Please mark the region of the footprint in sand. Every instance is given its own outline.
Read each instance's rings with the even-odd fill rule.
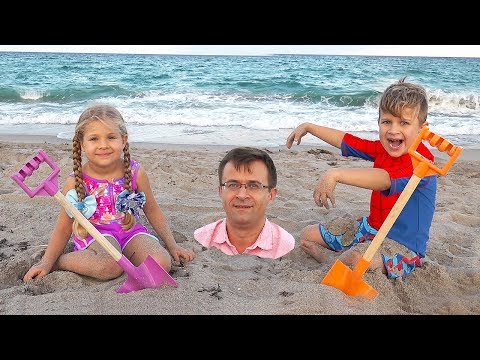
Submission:
[[[460,214],[461,213],[454,213],[452,214],[451,215],[451,219],[455,222],[460,224],[463,225],[471,227],[478,227],[480,224],[480,217],[476,216]]]

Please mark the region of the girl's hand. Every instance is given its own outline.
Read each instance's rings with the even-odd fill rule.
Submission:
[[[192,261],[195,257],[195,254],[193,250],[187,249],[184,248],[176,244],[174,248],[171,252],[171,256],[172,255],[176,264],[188,262]]]
[[[51,266],[46,265],[43,261],[42,259],[41,261],[31,267],[24,276],[23,279],[24,282],[27,282],[33,279],[38,279],[43,277],[48,274],[51,270]]]

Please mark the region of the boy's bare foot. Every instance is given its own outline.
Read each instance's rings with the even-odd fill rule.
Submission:
[[[303,240],[300,241],[300,246],[302,250],[312,257],[318,262],[320,262],[320,263],[325,261],[325,255],[322,251],[322,247],[316,243],[311,241]]]

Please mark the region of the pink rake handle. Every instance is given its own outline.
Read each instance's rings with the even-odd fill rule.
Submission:
[[[37,154],[16,173],[11,177],[31,198],[35,196],[54,196],[58,190],[58,175],[60,170],[56,164],[50,159],[44,151],[40,149]],[[27,177],[32,175],[35,170],[37,170],[42,162],[47,163],[53,171],[46,179],[33,190],[28,187],[24,182]]]

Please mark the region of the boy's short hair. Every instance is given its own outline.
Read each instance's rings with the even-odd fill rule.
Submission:
[[[276,187],[277,183],[277,173],[276,168],[273,161],[267,152],[256,148],[248,147],[240,147],[232,149],[228,152],[220,162],[218,169],[219,183],[222,184],[222,178],[225,165],[232,160],[235,169],[239,170],[242,165],[249,169],[249,164],[255,160],[259,160],[263,162],[266,166],[268,171],[268,186],[272,187]]]
[[[427,120],[428,106],[428,102],[425,89],[421,86],[414,84],[405,82],[405,77],[397,82],[389,86],[382,94],[379,105],[379,121],[381,112],[392,114],[392,115],[400,118],[404,108],[413,108],[415,117],[419,119],[420,124],[423,124]]]

